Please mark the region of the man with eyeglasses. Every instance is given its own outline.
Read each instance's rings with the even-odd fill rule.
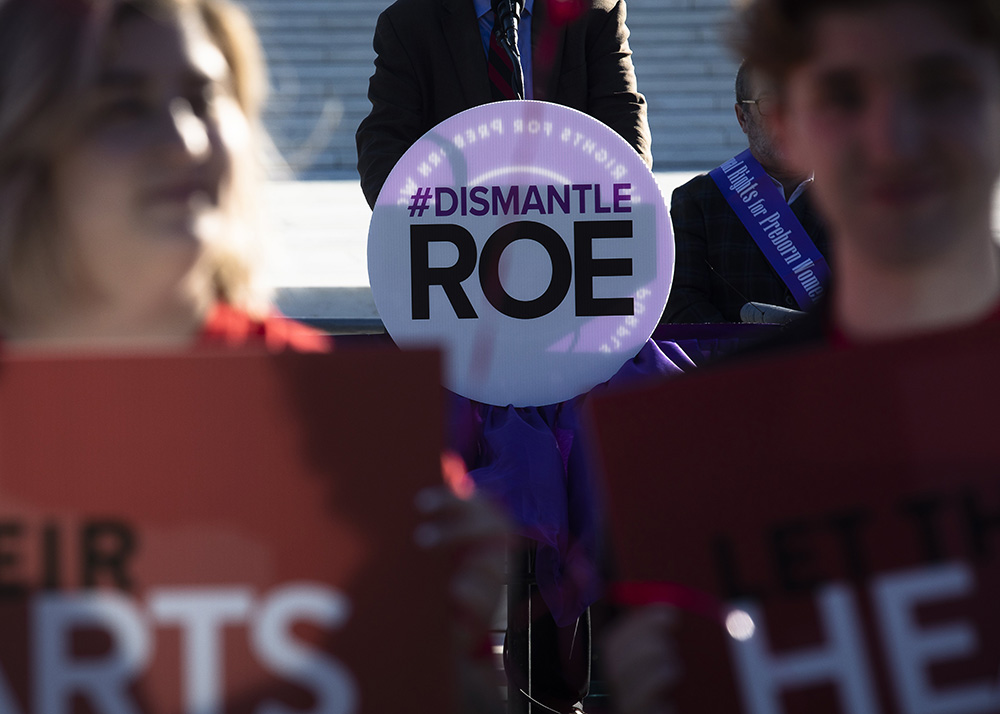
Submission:
[[[674,281],[661,323],[784,322],[801,315],[822,295],[826,281],[827,240],[822,221],[808,198],[812,177],[787,167],[773,140],[769,117],[775,106],[773,86],[766,77],[743,62],[736,75],[736,117],[748,140],[749,149],[708,174],[701,174],[675,190],[670,204],[676,249]]]

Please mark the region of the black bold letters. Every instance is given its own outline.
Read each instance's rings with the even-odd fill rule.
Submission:
[[[485,296],[494,308],[507,316],[519,319],[534,319],[550,313],[558,307],[568,293],[572,278],[572,260],[568,249],[562,239],[552,228],[534,221],[521,221],[508,224],[496,230],[490,237],[483,248],[479,269],[480,282]],[[551,280],[544,292],[536,299],[525,301],[514,298],[507,293],[500,281],[499,268],[501,256],[506,248],[516,240],[533,240],[545,249],[552,264]]]
[[[711,545],[717,571],[722,589],[727,599],[732,600],[750,597],[760,597],[762,593],[760,588],[745,583],[739,571],[733,544],[730,538],[720,535],[713,538]]]
[[[535,319],[549,314],[562,304],[575,277],[575,313],[577,317],[634,316],[634,299],[630,297],[594,297],[594,281],[596,277],[632,277],[632,259],[628,257],[594,258],[593,240],[607,238],[632,239],[633,233],[632,220],[578,221],[574,223],[574,257],[559,234],[552,228],[540,222],[521,220],[502,225],[486,241],[479,259],[479,277],[484,296],[497,311],[509,317],[526,320]],[[411,320],[430,320],[430,287],[440,285],[459,319],[477,319],[478,315],[462,285],[476,269],[477,247],[474,237],[464,227],[454,224],[410,225]],[[521,300],[510,295],[502,283],[500,275],[500,262],[505,249],[518,240],[534,241],[547,252],[552,269],[551,278],[541,295],[531,300]],[[429,267],[429,245],[433,242],[450,243],[458,249],[458,258],[451,267]]]
[[[909,499],[900,504],[900,511],[906,516],[912,518],[918,545],[922,551],[922,556],[925,562],[933,564],[944,561],[947,552],[943,535],[940,530],[937,517],[945,504],[944,499],[937,496],[928,495]]]
[[[575,285],[576,315],[580,317],[601,316],[629,316],[634,314],[634,302],[632,297],[602,298],[595,298],[593,292],[593,278],[597,276],[632,276],[632,258],[614,258],[594,259],[593,254],[593,240],[601,238],[633,238],[632,223],[629,219],[619,221],[580,221],[574,223]]]
[[[125,523],[107,520],[84,523],[81,533],[81,555],[82,583],[84,587],[91,588],[98,584],[98,575],[103,571],[120,590],[131,590],[132,582],[127,571],[127,561],[133,555],[136,545],[134,533]]]
[[[770,538],[777,578],[783,589],[788,592],[800,592],[812,590],[822,582],[822,578],[814,569],[817,556],[811,537],[814,533],[814,528],[803,522],[781,524],[770,529]]]
[[[430,318],[430,285],[441,285],[458,319],[476,319],[478,316],[461,285],[475,270],[477,249],[473,236],[461,226],[452,224],[436,225],[411,225],[410,230],[411,284],[411,300],[412,320],[425,320]],[[429,263],[429,242],[449,242],[456,246],[459,253],[457,261],[453,266],[445,268],[430,268]]]
[[[0,598],[11,597],[16,597],[24,593],[25,589],[24,584],[13,581],[8,573],[18,565],[20,559],[17,547],[11,549],[8,545],[12,540],[15,544],[21,537],[23,532],[23,526],[17,522],[0,522]]]

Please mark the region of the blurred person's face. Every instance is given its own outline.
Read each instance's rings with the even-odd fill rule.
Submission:
[[[1000,166],[1000,64],[996,50],[971,42],[937,11],[924,5],[897,3],[869,10],[830,11],[815,22],[811,57],[789,74],[775,124],[787,161],[816,171],[815,196],[841,245],[883,265],[909,265],[933,260],[943,252],[988,236],[992,191]]]
[[[212,241],[220,239],[229,227],[234,159],[249,146],[249,123],[234,96],[229,66],[195,11],[180,11],[172,17],[133,16],[123,20],[113,36],[108,58],[86,108],[82,136],[72,149],[56,158],[54,169],[56,225],[79,264],[84,285],[103,299],[128,299],[140,292],[174,291],[194,276]]]

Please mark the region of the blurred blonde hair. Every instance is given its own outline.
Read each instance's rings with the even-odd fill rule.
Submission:
[[[236,98],[252,127],[261,134],[260,115],[267,87],[263,55],[250,19],[241,8],[228,0],[0,0],[0,323],[23,319],[39,309],[38,301],[49,301],[47,307],[58,306],[58,299],[75,280],[74,257],[60,241],[58,228],[53,221],[52,169],[61,151],[75,143],[87,93],[94,87],[113,32],[122,20],[137,12],[153,15],[191,9],[199,14],[209,34],[230,64]],[[268,310],[270,293],[260,273],[262,247],[255,215],[258,169],[256,155],[236,157],[228,203],[231,214],[228,235],[208,253],[217,298],[259,317]]]

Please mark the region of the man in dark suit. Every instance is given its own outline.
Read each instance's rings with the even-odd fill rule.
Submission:
[[[408,148],[441,121],[470,108],[495,101],[488,68],[488,42],[494,19],[489,0],[397,0],[378,18],[373,43],[377,55],[368,95],[373,108],[357,130],[358,167],[366,200],[373,208],[386,178]],[[625,0],[578,0],[553,4],[552,0],[526,0],[522,11],[520,48],[525,77],[525,99],[550,101],[583,111],[618,132],[652,166],[646,101],[638,91],[628,40]],[[508,600],[511,613],[505,656],[511,681],[508,692],[514,708],[528,708],[519,690],[530,691],[532,698],[553,711],[569,712],[586,693],[589,680],[589,617],[584,616],[577,625],[558,628],[542,602],[532,597],[530,648],[532,656],[530,685],[526,670],[528,600],[515,594]],[[565,5],[579,7],[576,18],[556,17]]]
[[[492,101],[485,42],[479,27],[493,25],[488,0],[396,0],[378,19],[373,42],[377,55],[368,95],[373,108],[357,129],[358,165],[362,187],[369,205],[373,206],[386,178],[404,152],[426,132],[445,119],[467,109]],[[550,101],[584,111],[614,129],[652,166],[645,98],[638,93],[625,22],[625,0],[594,0],[580,17],[560,27],[550,20],[547,0],[528,0],[522,15],[530,28],[530,57],[530,74],[525,83],[531,99]]]
[[[676,189],[672,195],[671,212],[676,251],[674,280],[661,322],[686,323],[741,322],[741,311],[745,304],[752,301],[791,310],[799,310],[795,298],[761,251],[710,175],[702,174]],[[750,151],[782,192],[792,211],[821,254],[828,258],[827,238],[822,220],[809,198],[811,177],[787,168],[773,142],[767,120],[775,105],[773,87],[765,78],[744,63],[737,74],[735,113],[749,143]]]

